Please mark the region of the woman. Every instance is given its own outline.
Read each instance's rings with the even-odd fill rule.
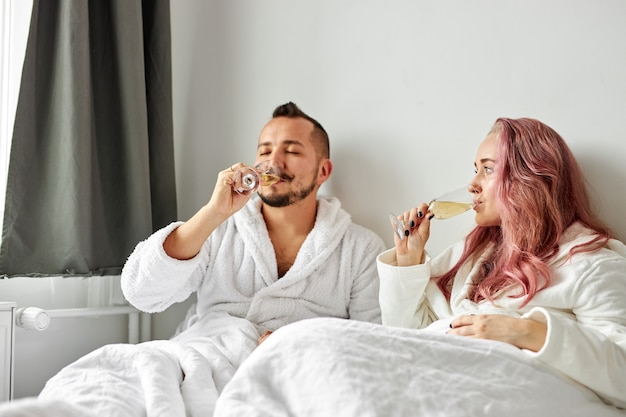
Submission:
[[[399,216],[408,225],[405,239],[394,238],[395,248],[378,255],[378,268],[381,281],[380,298],[383,324],[402,327],[421,328],[440,326],[444,322],[448,334],[503,341],[513,345],[591,389],[610,404],[626,408],[626,250],[626,246],[610,237],[610,232],[592,212],[585,188],[584,178],[572,153],[558,133],[538,120],[499,118],[479,148],[474,163],[476,173],[468,189],[473,194],[476,226],[464,240],[431,260],[425,252],[425,245],[429,237],[431,216],[425,203]]]

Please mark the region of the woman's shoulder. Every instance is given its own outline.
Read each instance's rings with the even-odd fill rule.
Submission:
[[[589,243],[598,238],[599,234],[595,231],[586,227],[580,223],[576,222],[567,228],[563,234],[559,243],[559,248],[562,253],[568,253],[573,249],[582,245]],[[596,251],[579,252],[582,254],[597,254],[601,257],[609,257],[626,258],[626,245],[619,240],[612,238],[607,241],[605,246]]]
[[[552,259],[550,263],[559,279],[566,279],[571,281],[579,288],[596,285],[590,283],[611,281],[615,284],[626,285],[626,249],[626,245],[618,240],[611,239],[602,247],[598,249],[585,251],[576,251],[575,248],[590,242],[599,235],[595,232],[581,225],[575,225],[568,229],[569,239],[560,246],[558,256]]]

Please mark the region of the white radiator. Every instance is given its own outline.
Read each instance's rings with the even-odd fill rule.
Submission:
[[[150,340],[151,336],[151,317],[148,313],[143,313],[131,306],[111,306],[105,307],[54,309],[45,310],[35,307],[18,308],[16,311],[16,325],[27,330],[43,331],[46,330],[51,320],[70,318],[83,318],[116,315],[128,315],[128,342],[133,344]]]

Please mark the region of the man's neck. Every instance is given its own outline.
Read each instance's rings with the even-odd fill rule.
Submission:
[[[284,236],[288,234],[295,235],[307,235],[313,228],[315,223],[317,212],[317,202],[315,198],[309,198],[286,207],[272,207],[265,204],[262,205],[262,213],[269,233],[273,234],[277,233]]]

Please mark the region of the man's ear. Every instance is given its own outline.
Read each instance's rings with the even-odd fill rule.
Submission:
[[[319,170],[318,168],[317,184],[320,185],[327,181],[330,176],[332,172],[333,166],[331,160],[327,158],[324,158],[320,163]]]

